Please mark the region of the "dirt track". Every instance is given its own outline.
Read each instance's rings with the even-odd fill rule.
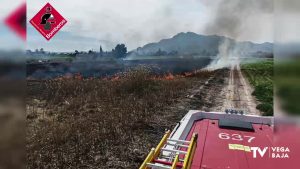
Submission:
[[[229,69],[220,69],[215,71],[214,75],[207,80],[204,84],[197,85],[196,89],[193,89],[190,93],[188,102],[194,106],[189,106],[190,109],[194,109],[212,112],[223,112],[227,109],[243,110],[245,114],[257,115],[261,115],[260,111],[256,109],[257,103],[256,99],[252,95],[253,89],[246,78],[245,79],[238,63],[233,63]]]
[[[230,108],[239,110],[243,110],[246,114],[257,115],[261,115],[260,111],[256,109],[257,104],[256,99],[250,94],[254,91],[248,82],[244,77],[241,71],[240,66],[238,63],[231,65],[228,81],[228,85],[223,89],[226,96],[223,103],[223,109]]]

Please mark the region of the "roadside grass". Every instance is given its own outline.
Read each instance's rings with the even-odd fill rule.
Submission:
[[[66,78],[41,81],[28,81],[28,94],[26,100],[27,130],[26,140],[27,168],[138,168],[144,159],[150,148],[157,145],[166,128],[171,129],[182,117],[167,111],[169,107],[175,104],[180,98],[184,98],[188,89],[192,87],[195,81],[208,79],[213,73],[207,71],[199,72],[192,76],[188,77],[175,78],[171,80],[163,78],[153,78],[148,69],[135,69],[111,79],[94,79]]]
[[[273,77],[274,73],[273,68],[273,61],[267,60],[269,61],[260,61],[262,62],[243,64],[242,67],[242,71],[246,76],[248,79],[250,83],[254,88],[254,92],[252,93],[257,99],[260,103],[261,104],[258,104],[256,108],[261,111],[262,111],[264,116],[273,116]]]

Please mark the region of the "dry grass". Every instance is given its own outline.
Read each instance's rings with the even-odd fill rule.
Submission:
[[[27,168],[138,168],[150,148],[156,144],[160,139],[165,129],[175,125],[175,121],[171,121],[167,124],[159,121],[164,115],[170,106],[175,104],[180,98],[184,97],[187,90],[192,86],[194,81],[201,79],[207,79],[211,74],[211,72],[199,72],[194,75],[187,78],[175,78],[171,80],[157,79],[152,78],[148,69],[135,69],[121,75],[117,78],[111,80],[95,79],[83,79],[73,78],[56,80],[38,81],[29,81],[28,86],[27,109],[27,123],[28,127],[26,141],[27,139]]]

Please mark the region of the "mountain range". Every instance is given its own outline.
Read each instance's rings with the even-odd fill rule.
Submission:
[[[154,43],[150,43],[136,49],[130,52],[135,56],[158,55],[170,55],[187,56],[191,55],[196,56],[194,55],[205,56],[216,56],[219,52],[220,46],[226,44],[226,50],[234,52],[242,56],[252,56],[257,55],[268,54],[268,55],[273,53],[273,44],[268,42],[263,43],[259,44],[248,41],[240,42],[230,38],[222,36],[214,35],[202,35],[191,32],[187,32],[185,33],[180,33],[168,39],[163,39],[158,42]]]

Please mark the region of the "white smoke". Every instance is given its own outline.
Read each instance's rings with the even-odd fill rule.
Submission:
[[[208,70],[214,70],[223,68],[228,67],[238,60],[238,56],[235,51],[235,50],[231,48],[231,44],[229,40],[227,39],[225,39],[219,46],[218,50],[219,52],[215,59],[205,68]]]
[[[253,34],[253,36],[259,36],[261,32],[248,29],[251,28],[255,25],[254,21],[258,23],[261,17],[268,16],[272,16],[273,8],[273,0],[246,0],[248,1],[240,0],[221,0],[217,1],[209,2],[208,5],[213,5],[214,9],[213,13],[214,15],[210,22],[206,26],[206,34],[216,34],[226,36],[238,40],[242,37],[246,35]],[[219,52],[215,59],[206,69],[217,69],[227,67],[239,61],[240,53],[243,53],[243,49],[241,49],[226,38],[219,46]]]

